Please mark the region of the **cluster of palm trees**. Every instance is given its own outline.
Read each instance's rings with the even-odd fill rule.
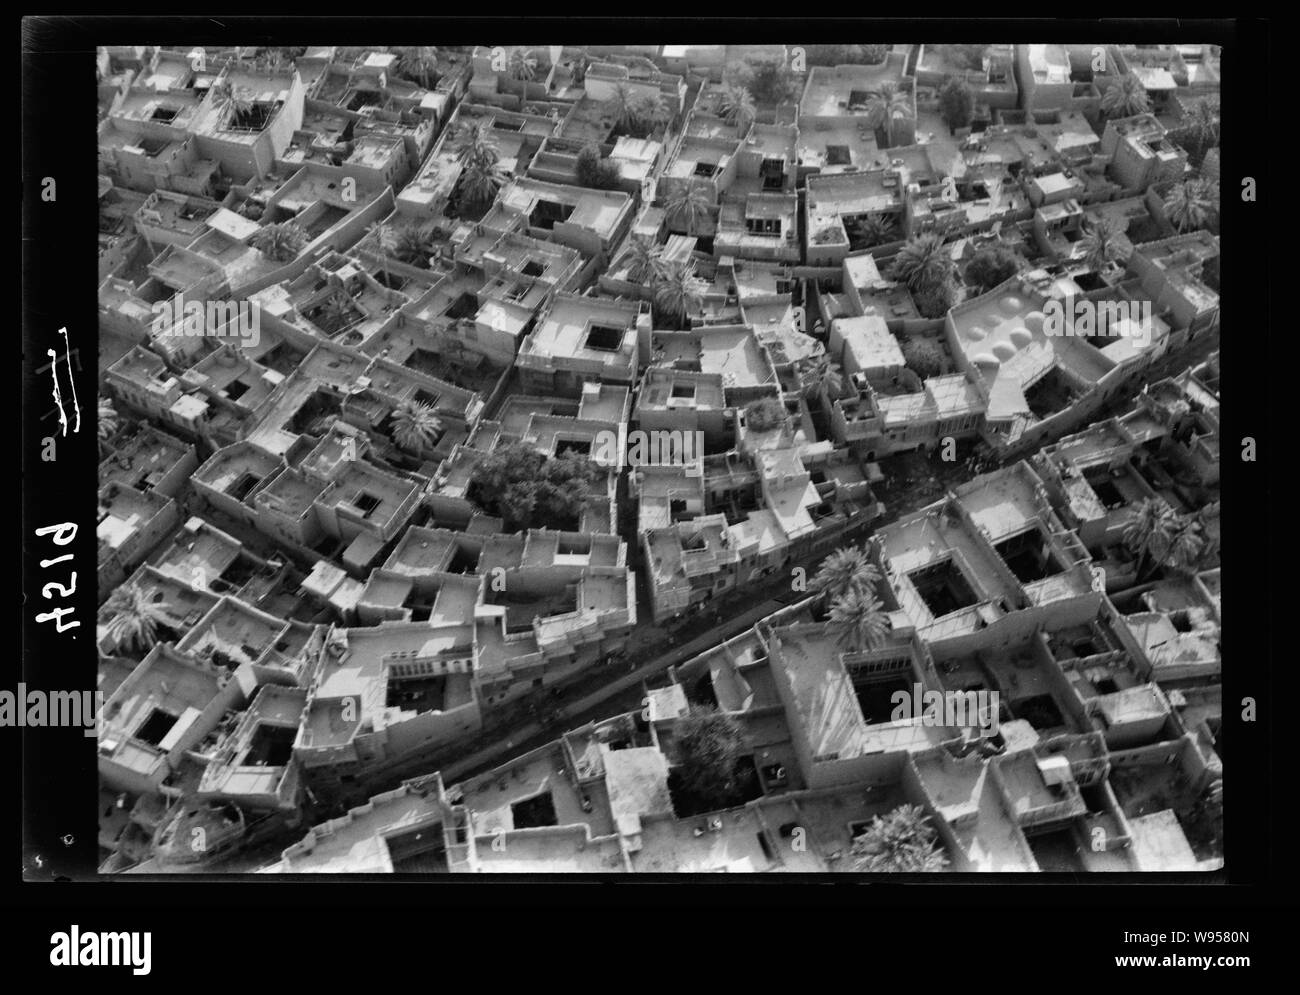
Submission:
[[[1174,183],[1165,196],[1163,204],[1166,216],[1175,229],[1180,233],[1204,227],[1218,212],[1220,202],[1218,184],[1206,178],[1194,177]]]
[[[120,421],[112,400],[101,395],[98,399],[97,410],[97,436],[100,459],[104,457],[108,442],[115,436],[120,426]]]
[[[666,262],[662,256],[662,249],[652,240],[634,236],[628,245],[626,278],[631,282],[649,287],[657,324],[674,326],[680,328],[689,326],[689,316],[700,308],[707,285],[696,274],[695,260]]]
[[[258,230],[251,239],[251,244],[270,260],[277,262],[289,262],[296,258],[309,241],[308,233],[294,221],[288,221],[275,224],[267,225]]]
[[[1162,497],[1145,498],[1136,508],[1134,516],[1124,527],[1123,540],[1128,549],[1138,557],[1137,576],[1141,577],[1146,569],[1157,564],[1182,573],[1194,573],[1213,552],[1212,543],[1207,535],[1204,510],[1192,515],[1178,514]]]
[[[879,90],[871,95],[867,107],[867,122],[869,127],[876,130],[883,130],[887,147],[895,146],[896,128],[901,123],[914,121],[915,115],[911,93],[892,81],[882,83]]]
[[[342,289],[336,288],[325,300],[320,306],[317,315],[333,329],[332,334],[336,334],[345,330],[355,322],[355,305],[351,296]]]
[[[378,221],[369,229],[375,240],[375,247],[381,259],[381,264],[386,283],[391,283],[389,271],[389,260],[394,258],[403,263],[418,268],[429,268],[429,259],[438,251],[438,243],[431,227],[410,222],[399,227]]]
[[[904,804],[882,816],[876,816],[870,826],[854,839],[851,850],[854,870],[860,872],[936,872],[944,870],[949,861],[937,839],[937,832],[930,824],[928,815],[919,806]]]
[[[614,127],[631,136],[645,138],[669,121],[670,115],[662,96],[657,93],[647,93],[639,96],[625,83],[617,83],[608,103],[614,118]]]
[[[470,121],[462,124],[460,135],[462,171],[458,184],[459,198],[470,207],[482,207],[492,202],[504,180],[499,164],[500,153],[488,121]]]
[[[730,82],[724,86],[720,108],[722,118],[743,132],[754,122],[756,115],[755,101],[749,89],[740,83]]]
[[[687,234],[699,234],[706,221],[711,218],[716,208],[710,188],[705,183],[688,183],[677,187],[667,199],[664,204],[666,220],[672,228],[679,229]]]
[[[875,591],[881,579],[880,571],[871,561],[865,548],[842,547],[831,554],[823,561],[811,584],[811,590],[829,604],[828,621],[840,630],[837,641],[857,652],[881,645],[890,630],[888,617]]]
[[[437,70],[438,56],[438,48],[425,46],[423,47],[408,47],[402,51],[398,62],[397,73],[404,78],[426,89],[434,87],[440,77]]]
[[[392,427],[392,437],[399,447],[413,453],[418,453],[431,449],[443,431],[444,423],[436,414],[433,407],[425,403],[409,399],[399,404],[393,412]]]
[[[907,240],[895,257],[889,272],[890,278],[903,283],[912,294],[922,314],[930,318],[942,317],[956,300],[957,292],[955,277],[956,265],[941,235],[928,233]]]
[[[877,246],[894,240],[898,235],[895,215],[884,213],[870,213],[865,215],[849,215],[844,220],[846,231],[850,239],[867,247]]]
[[[1196,102],[1189,114],[1169,136],[1188,152],[1188,161],[1194,166],[1200,167],[1208,150],[1218,146],[1220,142],[1220,108],[1217,102],[1207,97]]]
[[[1128,247],[1120,238],[1120,232],[1115,224],[1107,217],[1099,217],[1087,224],[1084,229],[1084,235],[1079,244],[1083,250],[1083,260],[1088,267],[1097,272],[1104,272],[1114,263],[1122,263],[1127,259]]]
[[[105,629],[109,642],[115,652],[146,654],[158,641],[160,630],[174,626],[174,620],[169,613],[169,605],[163,600],[152,598],[138,583],[132,582],[115,589],[105,603],[105,609],[111,614]]]
[[[507,69],[508,75],[514,80],[527,82],[535,80],[539,63],[537,59],[532,55],[532,50],[519,47],[515,47],[511,51],[508,58]]]
[[[1150,98],[1138,77],[1131,72],[1120,77],[1107,88],[1101,98],[1100,105],[1102,111],[1107,118],[1123,118],[1149,112],[1151,106]]]

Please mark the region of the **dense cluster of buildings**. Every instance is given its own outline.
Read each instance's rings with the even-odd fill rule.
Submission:
[[[876,817],[907,803],[924,809],[953,870],[1149,870],[1214,868],[1222,852],[1203,799],[1219,780],[1218,355],[1218,215],[1173,205],[1179,184],[1207,183],[1218,152],[1194,166],[1179,139],[1218,92],[1218,53],[1204,46],[898,45],[203,49],[112,47],[99,50],[99,590],[101,842],[104,871],[203,868],[270,840],[279,871],[851,871],[853,842]],[[479,745],[522,705],[596,674],[677,629],[865,540],[888,630],[878,645],[847,649],[818,597],[806,596],[649,681],[644,709],[585,724],[468,780],[445,784],[436,764]],[[677,724],[702,706],[730,714],[744,732],[745,799],[718,811],[685,812],[677,782]],[[887,506],[880,494],[907,453],[951,461],[954,444],[996,469],[949,489],[938,503]],[[890,694],[913,687],[939,693],[997,692],[996,732],[889,716]],[[1196,532],[1193,554],[1174,562],[1135,542],[1135,523],[1157,507]],[[921,246],[948,283],[937,288],[899,266]],[[944,110],[957,83],[970,100],[964,122]],[[992,281],[974,275],[985,258],[1015,260]],[[1111,92],[1136,78],[1140,105],[1116,105]]]

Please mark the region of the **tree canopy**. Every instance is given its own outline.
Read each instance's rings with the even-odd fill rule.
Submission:
[[[557,527],[572,521],[579,513],[597,473],[597,467],[586,458],[567,451],[560,456],[549,458],[526,444],[518,442],[497,447],[475,467],[471,475],[469,497],[487,511],[504,519],[507,528],[515,531],[535,527]]]

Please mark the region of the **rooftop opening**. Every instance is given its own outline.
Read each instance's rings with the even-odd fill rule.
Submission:
[[[179,109],[166,107],[157,107],[151,115],[151,120],[167,123],[175,119],[179,113]]]
[[[160,709],[154,708],[147,719],[141,725],[135,733],[135,738],[157,747],[170,731],[177,721],[178,717]]]
[[[1050,872],[1079,873],[1087,869],[1080,857],[1078,847],[1070,826],[1045,833],[1027,834],[1027,841],[1040,870]]]
[[[545,271],[544,265],[533,259],[529,259],[522,268],[521,271],[524,275],[531,277],[541,277]]]
[[[446,311],[446,316],[456,320],[466,319],[476,315],[479,308],[478,300],[475,294],[463,291]]]
[[[361,491],[353,498],[352,503],[355,507],[361,511],[364,517],[368,518],[382,503],[382,499],[365,491]]]
[[[994,544],[994,548],[1021,583],[1033,583],[1062,572],[1062,567],[1056,560],[1046,542],[1035,528]]]
[[[701,177],[710,178],[717,174],[718,168],[716,164],[705,162],[697,162],[694,168],[694,175]]]
[[[696,384],[692,382],[677,382],[672,385],[672,390],[671,395],[673,398],[694,399],[696,395]]]
[[[851,163],[851,158],[849,146],[845,145],[828,145],[826,148],[826,160],[829,165],[847,165]]]
[[[529,220],[530,226],[544,230],[551,230],[557,222],[561,223],[567,220],[574,211],[574,207],[555,201],[539,199],[531,212]]]
[[[590,440],[578,440],[560,439],[556,442],[554,454],[558,458],[568,451],[582,457],[587,457],[591,454],[592,445]]]
[[[625,330],[611,326],[596,325],[592,324],[585,343],[588,348],[605,351],[618,351],[622,344]]]
[[[262,480],[261,476],[248,472],[242,472],[236,479],[227,492],[233,499],[242,501]]]
[[[1124,506],[1128,503],[1120,490],[1108,476],[1102,476],[1095,480],[1088,478],[1088,483],[1098,498],[1108,511]]]
[[[409,679],[391,680],[387,688],[386,706],[419,713],[440,711],[444,708],[446,676],[433,676]]]
[[[976,595],[958,567],[950,559],[914,571],[908,575],[923,601],[937,619],[977,603]]]
[[[538,795],[512,804],[511,809],[515,829],[522,829],[554,826],[558,824],[555,808],[551,793],[548,791]]]
[[[386,840],[393,871],[397,873],[447,873],[448,867],[442,823],[436,823],[391,836]]]
[[[894,709],[893,697],[896,692],[901,691],[911,694],[912,688],[912,678],[910,673],[885,676],[862,682],[855,682],[855,692],[865,722],[869,725],[889,722]]]
[[[464,546],[456,545],[453,556],[447,568],[447,573],[460,574],[473,574],[476,570],[479,557],[478,552]]]
[[[1027,721],[1038,731],[1042,731],[1065,726],[1065,721],[1051,694],[1043,694],[1028,698],[1016,703],[1012,709],[1016,718]]]
[[[291,758],[293,745],[296,735],[296,728],[259,724],[253,734],[250,747],[244,761],[245,766],[285,766]]]

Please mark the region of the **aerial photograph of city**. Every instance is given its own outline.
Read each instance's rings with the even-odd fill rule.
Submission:
[[[98,659],[98,723],[81,742],[97,768],[100,875],[558,875],[1224,872],[1220,575],[1220,45],[1125,42],[1081,23],[1079,44],[1001,44],[992,20],[986,44],[657,44],[225,47],[191,44],[98,47],[98,326],[97,407],[97,524],[97,616],[77,645]]]

